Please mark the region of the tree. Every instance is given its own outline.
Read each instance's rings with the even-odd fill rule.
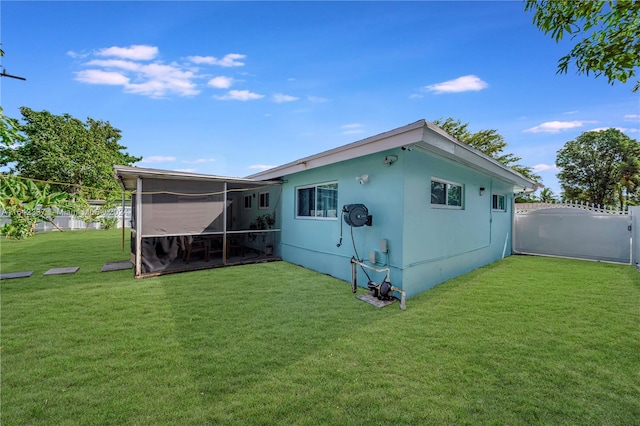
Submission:
[[[46,184],[41,186],[30,180],[24,180],[12,175],[1,175],[0,184],[0,208],[10,217],[11,222],[4,225],[0,230],[7,238],[22,239],[32,236],[38,221],[45,221],[50,223],[58,229],[62,231],[54,222],[57,208],[64,208],[68,206],[68,194],[60,192],[52,192],[50,186]]]
[[[565,1],[549,0],[527,0],[524,11],[534,11],[533,23],[546,34],[550,33],[557,43],[567,34],[573,39],[582,36],[582,40],[576,43],[568,54],[559,59],[557,73],[566,73],[570,62],[574,61],[579,73],[588,75],[592,71],[596,77],[605,74],[610,85],[617,81],[624,83],[630,78],[634,77],[640,64],[640,0],[624,0],[620,1],[608,0]],[[640,81],[637,81],[632,91],[636,93],[640,88]]]
[[[9,148],[16,143],[23,141],[23,137],[19,134],[19,130],[20,126],[16,119],[5,116],[2,107],[0,107],[0,147]]]
[[[514,170],[530,180],[537,182],[541,180],[540,176],[534,173],[532,168],[518,164],[516,164],[522,159],[510,153],[505,154],[503,151],[508,146],[502,135],[498,134],[496,130],[483,130],[473,133],[468,130],[469,123],[463,123],[459,120],[455,120],[450,117],[445,120],[439,119],[432,122],[457,139],[467,144],[493,158],[502,164]]]
[[[597,205],[619,204],[623,208],[625,198],[637,199],[639,187],[638,183],[640,166],[640,147],[638,141],[631,139],[619,130],[611,128],[606,130],[584,132],[577,139],[567,142],[557,153],[556,165],[562,170],[557,175],[564,193],[563,198],[579,201],[584,201]]]
[[[540,195],[540,202],[545,203],[549,203],[556,200],[555,194],[553,192],[550,188],[545,188],[541,190]]]
[[[14,140],[12,144],[0,146],[0,166],[12,165],[11,172],[18,174],[22,177],[66,184],[54,186],[56,190],[72,193],[78,193],[81,187],[103,190],[118,190],[117,184],[113,175],[113,165],[130,165],[142,159],[122,151],[127,148],[118,143],[121,137],[121,131],[113,127],[110,123],[90,118],[83,122],[67,114],[55,115],[45,110],[38,112],[25,107],[20,108],[25,123],[19,129],[27,136],[22,140]]]

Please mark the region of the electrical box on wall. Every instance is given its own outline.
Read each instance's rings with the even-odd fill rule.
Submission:
[[[385,253],[389,252],[388,251],[388,240],[386,239],[381,239],[379,243],[379,248],[380,252]]]
[[[373,264],[377,263],[376,262],[376,252],[374,251],[370,251],[369,254],[369,262]]]

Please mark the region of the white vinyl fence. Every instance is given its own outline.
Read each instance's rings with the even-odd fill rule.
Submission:
[[[103,227],[102,223],[99,221],[87,223],[75,217],[71,213],[64,211],[56,210],[57,214],[54,223],[60,228],[64,230],[95,229],[99,229]],[[131,206],[118,206],[110,210],[100,217],[109,218],[115,218],[116,222],[115,227],[122,228],[122,217],[124,213],[124,227],[128,229],[131,225]],[[57,230],[50,222],[38,222],[35,230],[37,232]],[[0,228],[6,223],[11,223],[10,218],[0,209]]]
[[[627,210],[604,209],[594,205],[570,203],[525,203],[516,205],[514,221],[514,237],[513,248],[515,253],[544,255],[603,261],[638,265],[640,261],[640,251],[637,246],[640,245],[640,207],[632,207]]]

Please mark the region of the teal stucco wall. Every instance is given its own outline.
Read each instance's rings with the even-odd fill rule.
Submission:
[[[282,194],[281,211],[282,229],[281,248],[282,259],[348,281],[352,278],[350,260],[357,250],[360,259],[368,259],[370,250],[376,252],[377,267],[390,266],[392,284],[405,290],[410,298],[439,283],[499,259],[510,254],[512,203],[511,185],[461,165],[420,151],[405,151],[399,148],[285,176]],[[338,209],[347,204],[361,203],[366,205],[373,218],[373,225],[353,228],[353,243],[350,227],[342,222],[343,236],[342,245],[337,247],[340,237],[341,215],[334,219],[296,218],[296,193],[298,187],[328,182],[338,182]],[[459,183],[464,187],[464,209],[435,208],[431,204],[431,177]],[[492,193],[506,196],[506,211],[492,211]],[[391,165],[384,165],[383,157],[395,154],[399,159]],[[387,254],[379,252],[381,239],[387,240],[389,250]],[[358,270],[358,284],[366,287],[367,279],[364,273]],[[355,178],[363,174],[369,175],[369,182],[362,185]],[[370,271],[371,278],[378,283],[384,275]],[[480,187],[486,188],[480,196]]]
[[[511,253],[512,194],[510,185],[459,164],[445,160],[420,152],[412,152],[405,159],[404,193],[405,193],[402,265],[404,288],[410,298],[437,284],[499,259]],[[464,200],[462,209],[443,208],[431,204],[431,178],[453,182],[463,185]],[[506,212],[492,210],[492,194],[505,195]],[[482,195],[479,188],[484,188]]]

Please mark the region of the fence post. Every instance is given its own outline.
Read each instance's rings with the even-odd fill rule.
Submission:
[[[634,265],[640,272],[640,206],[627,206],[627,209],[631,218],[631,264]]]

